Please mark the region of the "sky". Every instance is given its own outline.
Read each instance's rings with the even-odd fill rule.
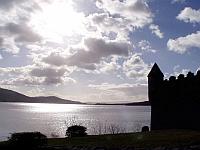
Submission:
[[[0,0],[0,87],[6,88],[20,92],[29,96],[41,96],[54,95],[62,98],[84,102],[96,103],[97,102],[101,103],[105,102],[109,103],[132,102],[148,100],[147,93],[147,76],[153,64],[156,62],[164,74],[166,79],[172,75],[176,76],[181,73],[187,75],[188,71],[196,72],[200,67],[200,0]]]

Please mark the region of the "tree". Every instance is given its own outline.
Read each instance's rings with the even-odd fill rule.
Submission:
[[[32,147],[45,145],[47,142],[47,137],[41,133],[39,132],[21,132],[19,133],[13,133],[10,138],[9,140],[11,143],[13,145],[25,147]]]
[[[149,127],[147,126],[143,126],[142,128],[142,132],[149,132]]]
[[[71,137],[80,137],[85,136],[88,134],[86,132],[87,128],[83,126],[79,125],[73,125],[69,127],[68,127],[66,131],[66,136]]]

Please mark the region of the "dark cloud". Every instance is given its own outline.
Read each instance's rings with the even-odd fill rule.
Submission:
[[[0,48],[3,44],[3,39],[4,38],[0,37]]]
[[[13,23],[9,23],[7,24],[2,28],[6,31],[10,33],[8,34],[14,35],[16,36],[15,41],[18,42],[37,42],[41,40],[41,38],[38,34],[34,33],[30,27],[25,24],[17,24]]]
[[[0,84],[5,85],[31,85],[29,86],[36,85],[43,85],[62,84],[66,82],[73,83],[77,82],[73,79],[68,77],[69,73],[70,73],[69,70],[68,70],[64,68],[55,68],[43,66],[37,66],[31,65],[33,66],[16,67],[0,68],[0,74],[1,76],[5,76],[9,77],[0,81]]]
[[[24,2],[27,0],[0,0],[0,8],[5,9],[9,9],[16,5],[17,4],[19,4]]]
[[[52,84],[60,84],[64,83],[65,73],[69,73],[67,69],[63,68],[58,69],[54,68],[35,68],[31,70],[30,75],[34,77],[44,78],[43,82],[41,83],[49,85]]]
[[[129,50],[131,49],[131,45],[129,43],[123,42],[116,42],[112,41],[106,42],[105,40],[101,39],[91,38],[89,38],[84,40],[84,43],[87,49],[77,49],[77,53],[72,56],[67,60],[67,64],[70,65],[76,65],[80,67],[89,66],[96,63],[99,63],[100,61],[103,57],[107,57],[113,55],[128,56]]]
[[[45,63],[57,66],[61,66],[65,64],[66,64],[66,58],[65,58],[61,56],[59,55],[61,54],[56,53],[52,53],[47,57],[43,58],[43,60]]]
[[[64,75],[64,74],[67,70],[63,68],[59,69],[47,68],[33,68],[35,69],[31,70],[30,74],[33,76],[40,77],[60,77]]]
[[[72,51],[76,51],[76,53],[72,55],[67,57],[56,54],[51,54],[43,59],[44,62],[49,64],[57,66],[66,65],[71,66],[75,66],[86,69],[90,70],[94,70],[96,68],[96,64],[100,63],[100,61],[104,58],[114,55],[123,56],[128,56],[129,52],[130,51],[132,47],[130,43],[126,42],[116,41],[106,41],[103,39],[92,38],[88,38],[84,40],[84,47],[80,48],[71,48]]]

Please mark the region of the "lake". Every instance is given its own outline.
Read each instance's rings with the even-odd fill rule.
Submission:
[[[78,124],[86,126],[88,134],[99,134],[108,133],[114,130],[117,132],[131,132],[140,131],[142,126],[146,125],[150,126],[150,114],[151,110],[150,106],[134,106],[112,105],[88,105],[66,104],[52,104],[30,103],[0,103],[0,139],[3,140],[10,136],[10,133],[28,131],[39,131],[49,137],[64,137],[67,126],[74,124]]]

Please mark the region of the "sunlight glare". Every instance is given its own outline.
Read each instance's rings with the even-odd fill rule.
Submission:
[[[51,4],[46,4],[42,5],[42,11],[39,12],[33,15],[31,22],[31,24],[35,29],[38,32],[48,40],[55,42],[63,42],[63,37],[67,36],[71,36],[75,34],[81,33],[81,32],[84,28],[84,15],[81,13],[77,13],[73,8],[71,3],[66,1],[56,1]]]
[[[59,112],[71,112],[76,111],[82,107],[80,105],[72,104],[55,104],[39,103],[20,103],[19,105],[23,106],[27,106],[23,108],[28,108],[27,111],[34,112],[49,112],[47,113],[52,112],[56,113]]]

